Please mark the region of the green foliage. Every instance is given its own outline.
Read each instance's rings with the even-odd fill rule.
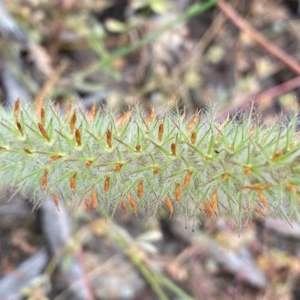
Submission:
[[[7,112],[2,108],[0,112],[1,119],[0,142],[0,176],[1,188],[11,188],[33,199],[35,206],[39,205],[47,195],[51,195],[55,204],[60,199],[74,209],[84,202],[87,209],[97,207],[105,214],[131,211],[136,215],[158,215],[163,208],[169,215],[180,214],[193,218],[202,215],[213,217],[219,215],[230,215],[240,223],[254,214],[264,216],[269,213],[286,217],[299,218],[298,200],[299,178],[299,140],[295,138],[295,121],[286,126],[280,123],[270,128],[260,125],[251,115],[243,119],[232,119],[220,124],[215,121],[214,114],[210,111],[187,118],[175,113],[160,117],[145,114],[137,107],[121,116],[117,117],[107,111],[85,112],[79,107],[67,108],[63,117],[56,107],[48,104],[35,115],[32,108],[17,101],[13,112]]]

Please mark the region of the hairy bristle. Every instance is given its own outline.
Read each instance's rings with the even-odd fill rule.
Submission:
[[[300,143],[295,132],[295,119],[289,124],[277,124],[271,128],[253,122],[250,115],[243,121],[231,118],[220,124],[214,120],[214,113],[210,111],[185,118],[175,113],[156,118],[153,109],[149,115],[144,116],[139,108],[134,108],[119,117],[107,112],[97,112],[94,107],[85,113],[83,108],[70,105],[66,108],[64,115],[51,104],[39,104],[38,113],[32,113],[34,108],[17,100],[11,112],[0,109],[0,176],[1,188],[14,188],[32,199],[36,207],[46,196],[50,196],[57,207],[58,196],[69,205],[78,207],[78,201],[83,202],[87,210],[96,208],[109,214],[118,209],[124,213],[129,209],[134,215],[156,215],[162,210],[167,210],[170,217],[175,214],[183,214],[187,217],[196,218],[200,215],[214,217],[224,214],[231,214],[237,220],[245,219],[244,215],[257,214],[264,216],[271,214],[299,218],[298,207],[300,187],[299,175],[300,169]]]

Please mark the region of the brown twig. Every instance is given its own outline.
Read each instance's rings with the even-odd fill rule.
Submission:
[[[45,82],[43,86],[40,90],[35,97],[35,101],[37,101],[40,99],[45,99],[47,95],[51,92],[55,85],[59,80],[61,76],[61,75],[65,70],[66,69],[68,64],[64,61],[56,68],[56,69],[50,78]]]
[[[294,78],[278,85],[272,87],[244,100],[241,105],[239,105],[238,109],[245,109],[258,102],[263,99],[277,97],[294,89],[300,87],[300,76],[298,76]],[[222,119],[226,117],[229,113],[232,113],[232,109],[227,109],[229,110],[222,111],[217,117],[218,119]]]
[[[300,76],[300,67],[299,63],[285,52],[280,49],[275,45],[258,32],[246,21],[238,14],[230,4],[226,3],[222,0],[221,0],[216,4],[222,12],[241,30],[245,32],[256,42],[268,52],[275,57],[288,66],[292,70]]]
[[[226,3],[222,0],[220,0],[217,5],[222,12],[241,30],[248,34],[249,36],[270,54],[278,59],[286,65],[298,75],[300,75],[300,67],[299,63],[293,58],[285,52],[280,49],[275,45],[258,32],[247,22],[238,14],[230,4]],[[252,105],[265,98],[273,98],[283,94],[292,90],[300,86],[300,76],[294,78],[276,86],[270,88],[257,94],[252,97],[248,97],[243,101],[241,101],[241,105],[238,106],[238,109],[244,109],[251,105]],[[232,112],[232,108],[222,112],[217,116],[218,119],[222,119]]]
[[[255,95],[248,100],[248,102],[250,101],[257,102],[261,100],[262,99],[269,98],[273,98],[279,96],[292,90],[299,87],[300,85],[300,76],[298,76],[294,78],[285,82],[270,88]],[[243,105],[242,108],[244,107]]]

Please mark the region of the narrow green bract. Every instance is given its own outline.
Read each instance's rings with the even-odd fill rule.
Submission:
[[[37,115],[32,107],[16,102],[13,113],[0,109],[0,189],[9,188],[31,198],[35,205],[40,205],[47,195],[65,202],[69,207],[76,208],[83,202],[87,207],[96,207],[105,214],[109,214],[130,211],[137,215],[157,215],[163,208],[169,215],[180,214],[193,218],[202,215],[213,217],[221,215],[230,215],[240,222],[254,214],[264,217],[268,214],[285,217],[299,218],[299,142],[295,133],[295,121],[285,125],[279,123],[270,128],[258,124],[251,117],[228,120],[221,124],[215,121],[213,113],[208,112],[186,119],[177,114],[169,114],[163,117],[148,116],[140,111],[138,107],[120,117],[100,111],[93,116],[77,106],[63,115],[51,105],[46,105]]]

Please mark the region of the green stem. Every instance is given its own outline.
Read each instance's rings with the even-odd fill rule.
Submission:
[[[130,249],[127,253],[130,259],[138,269],[149,284],[155,293],[156,293],[160,300],[167,300],[169,299],[160,286],[155,278],[155,276],[152,271],[148,268],[146,266],[139,257],[134,250],[135,249]]]
[[[170,290],[175,294],[181,299],[187,300],[191,300],[195,299],[193,298],[175,284],[168,278],[162,274],[158,274],[157,272],[156,276],[158,277],[159,282],[169,289]]]
[[[119,58],[123,57],[131,53],[141,47],[151,42],[180,23],[185,21],[207,10],[215,5],[219,0],[210,0],[203,3],[197,3],[193,5],[186,9],[186,11],[177,18],[165,24],[158,29],[151,32],[139,40],[135,43],[126,47],[123,47],[114,52],[114,53],[105,59],[89,67],[83,72],[80,73],[80,75],[76,75],[75,81],[79,81],[95,72],[100,68],[104,68],[110,65],[114,61]]]

